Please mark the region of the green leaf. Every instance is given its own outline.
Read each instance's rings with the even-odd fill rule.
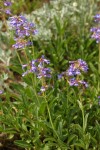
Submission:
[[[10,134],[8,137],[8,139],[12,139],[14,136],[14,134]]]
[[[45,138],[44,142],[46,142],[51,141],[56,142],[56,139],[52,137],[48,137],[50,138]]]
[[[77,101],[81,110],[83,111],[83,107],[82,103],[78,100]]]
[[[20,140],[16,140],[14,143],[18,146],[24,148],[31,148],[32,146],[32,145],[27,143],[27,142]]]
[[[74,134],[68,137],[68,144],[74,140],[74,139],[78,137]]]
[[[81,143],[75,143],[74,146],[77,146],[84,149],[85,147],[84,143],[83,142]]]
[[[26,131],[27,133],[27,127],[23,122],[22,124],[22,129]]]
[[[90,69],[95,73],[97,73],[97,69],[90,61],[89,63]]]
[[[89,113],[87,113],[84,119],[84,132],[87,126],[87,121]]]
[[[46,146],[42,149],[45,150],[50,150],[48,145],[44,145]]]

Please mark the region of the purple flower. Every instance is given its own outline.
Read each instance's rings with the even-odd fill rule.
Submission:
[[[94,33],[92,34],[91,38],[95,39],[98,44],[100,41],[100,28],[98,27],[94,27],[89,30]]]
[[[80,75],[81,74],[80,70],[75,68],[74,65],[70,65],[69,69],[67,71],[67,75],[69,76]]]
[[[96,14],[94,17],[94,21],[97,22],[99,22],[100,20],[100,14]]]
[[[17,29],[25,23],[27,23],[27,20],[24,16],[20,15],[21,16],[16,16],[10,17],[10,22],[11,26],[15,29]]]
[[[38,30],[36,29],[34,29],[33,32],[34,35],[38,34]]]
[[[35,73],[39,72],[38,71],[36,66],[32,66],[31,68],[31,72]]]
[[[16,35],[20,37],[25,37],[26,36],[27,37],[31,35],[35,35],[36,31],[35,30],[35,25],[32,23],[25,22],[25,24],[24,22],[21,26],[20,24],[20,27],[16,28]]]
[[[87,72],[88,68],[88,66],[86,62],[81,59],[78,59],[79,69],[83,71],[83,72]]]
[[[98,96],[98,99],[100,99],[100,96]]]
[[[0,90],[0,94],[3,94],[3,92],[4,91]]]
[[[36,33],[35,25],[33,23],[29,23],[25,17],[21,15],[20,16],[16,16],[10,17],[10,24],[13,29],[14,29],[16,38],[14,40],[17,42],[12,46],[16,49],[23,48],[27,46],[29,46],[33,44],[32,42],[25,40],[29,38],[28,37]],[[33,70],[32,68],[31,72]]]
[[[62,74],[58,74],[58,79],[60,79],[64,76]]]
[[[51,62],[50,61],[46,59],[43,57],[44,58],[41,57],[40,59],[32,60],[28,68],[30,67],[30,68],[27,73],[26,71],[24,74],[25,76],[26,74],[31,72],[36,74],[37,78],[41,79],[39,78],[46,78],[44,77],[50,78],[51,76],[51,72],[50,68],[46,68],[45,65],[46,62],[47,64]],[[26,65],[23,65],[23,67],[26,67]]]
[[[83,85],[86,89],[88,86],[87,82],[86,82],[82,80],[78,80],[75,78],[71,78],[68,82],[70,86],[82,86]]]
[[[5,12],[6,14],[11,15],[11,11],[8,9],[6,9]]]
[[[98,44],[100,41],[100,27],[96,26],[98,27],[94,27],[89,30],[94,33],[92,34],[91,38],[95,39]],[[95,22],[99,23],[100,19],[100,14],[98,14],[94,16],[94,18]]]
[[[50,72],[52,71],[48,68],[38,68],[38,71],[37,78],[47,77],[50,78],[51,76]]]
[[[31,72],[28,70],[22,74],[23,77],[27,75],[27,74]]]
[[[43,64],[44,63],[49,64],[51,62],[45,58],[43,54],[40,59],[37,59],[37,61]]]
[[[4,6],[11,6],[13,4],[9,1],[4,1]]]
[[[60,79],[63,77],[67,75],[67,73],[66,72],[62,72],[62,73],[57,75],[59,80]]]
[[[81,80],[77,82],[81,83],[80,84],[87,88],[88,87],[88,83],[82,80]]]
[[[32,42],[24,40],[24,39],[17,38],[13,39],[17,42],[11,47],[15,47],[13,48],[18,49],[23,48],[27,46],[32,45]]]
[[[71,78],[68,82],[70,86],[78,86],[80,84],[78,82],[75,78]]]
[[[28,36],[33,35],[37,34],[37,30],[35,28],[35,24],[31,23],[29,23],[25,17],[21,15],[19,16],[10,17],[10,23],[13,29],[15,30],[17,37],[23,38],[24,37],[30,37]]]
[[[28,65],[29,64],[26,64],[22,65],[22,67],[23,71],[25,67],[26,68]]]
[[[70,76],[81,75],[81,71],[86,72],[87,72],[88,68],[87,64],[86,63],[86,62],[81,59],[76,60],[78,61],[72,61],[68,62],[70,63],[70,66],[68,70],[67,71],[67,75]]]
[[[46,91],[46,87],[44,86],[42,86],[40,90],[41,92],[45,92]]]
[[[91,32],[95,32],[99,33],[100,32],[100,28],[98,27],[94,27],[90,29]]]

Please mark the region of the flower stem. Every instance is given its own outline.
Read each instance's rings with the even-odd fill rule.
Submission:
[[[44,94],[45,100],[47,107],[49,118],[52,128],[54,132],[58,138],[59,139],[60,139],[54,127],[52,120],[50,111],[47,100],[45,95]]]
[[[22,67],[22,62],[19,54],[16,49],[16,53],[19,61]]]
[[[98,71],[100,77],[100,42],[99,45],[99,56],[98,67]],[[100,91],[100,82],[98,78],[98,91]]]

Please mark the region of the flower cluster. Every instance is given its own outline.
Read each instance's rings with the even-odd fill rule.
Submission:
[[[41,58],[30,61],[32,62],[28,65],[29,64],[22,65],[22,69],[25,70],[26,67],[29,68],[29,69],[25,71],[22,75],[23,76],[24,76],[30,73],[34,73],[37,77],[39,79],[43,79],[44,80],[46,78],[51,78],[51,72],[50,68],[45,67],[45,65],[50,63],[50,61],[45,58],[43,54],[41,57]],[[46,90],[48,86],[44,83],[44,85],[42,85],[41,89],[41,93],[42,92]]]
[[[88,68],[88,66],[86,62],[81,59],[77,59],[79,60],[73,61],[68,62],[70,63],[70,65],[67,71],[67,73],[68,77],[72,77],[70,78],[69,78],[68,82],[70,86],[78,86],[83,85],[84,87],[88,87],[88,85],[84,80],[80,80],[79,76],[81,75],[81,72],[87,72]]]
[[[11,6],[13,4],[9,1],[4,1],[4,6]]]
[[[2,4],[2,8],[1,11],[9,15],[11,15],[10,6],[13,4],[9,1],[5,0]]]
[[[14,40],[17,42],[11,47],[14,47],[16,49],[20,49],[25,47],[29,45],[32,45],[32,42],[28,41],[25,39],[18,38],[14,38]]]
[[[75,78],[71,78],[68,82],[70,86],[78,86],[83,85],[84,87],[88,87],[87,81],[86,83],[84,80],[80,80]]]
[[[81,71],[86,72],[87,72],[88,68],[87,64],[86,63],[86,62],[81,59],[76,60],[78,61],[72,61],[68,62],[70,63],[70,66],[68,70],[67,71],[67,75],[70,76],[81,75]]]
[[[41,57],[41,58],[33,60],[31,62],[29,66],[30,66],[30,69],[23,73],[22,76],[24,76],[29,73],[31,72],[36,74],[37,78],[38,78],[41,79],[39,78],[49,77],[50,79],[51,75],[50,72],[52,71],[50,69],[45,67],[45,64],[49,64],[51,62],[45,58],[43,54]],[[22,69],[25,69],[23,68],[28,67],[28,64],[24,64],[26,65],[22,65]]]
[[[12,46],[16,49],[21,48],[23,48],[29,45],[32,45],[32,42],[29,41],[31,40],[27,41],[27,38],[36,34],[37,32],[36,28],[35,30],[35,25],[33,23],[29,23],[28,21],[24,16],[20,15],[21,16],[16,16],[10,17],[10,24],[13,29],[15,32],[15,36],[16,36],[14,40],[17,41],[15,42],[17,43]]]
[[[99,22],[100,20],[100,14],[96,14],[94,17],[94,21],[97,22]]]
[[[82,72],[87,72],[88,70],[88,66],[86,62],[81,59],[77,59],[79,60],[73,61],[68,62],[70,63],[70,65],[67,71],[63,72],[60,74],[58,76],[59,79],[63,77],[63,76],[67,77],[66,76],[68,77],[68,82],[70,86],[79,86],[83,85],[84,87],[88,87],[88,85],[85,81],[80,79],[80,77],[82,74]]]
[[[94,27],[89,30],[94,33],[92,34],[91,38],[95,39],[98,44],[100,41],[100,27],[96,26],[98,27]],[[98,14],[94,16],[94,21],[98,23],[100,22],[100,14]]]

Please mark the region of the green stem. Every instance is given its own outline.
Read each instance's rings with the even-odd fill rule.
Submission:
[[[82,108],[82,113],[83,125],[83,134],[85,131],[85,125],[84,114],[84,110]]]
[[[85,133],[85,121],[84,108],[82,103],[82,99],[80,94],[80,105],[81,103],[80,107],[82,114],[83,127],[83,133]]]
[[[50,111],[48,104],[48,103],[45,96],[44,96],[47,107],[48,112],[49,116],[49,118],[52,128],[54,132],[58,138],[59,139],[60,139],[54,127],[51,116]]]
[[[34,93],[38,102],[39,106],[40,104],[36,91],[35,88],[34,84],[35,86],[34,81],[32,76],[31,76],[33,87]],[[35,77],[34,76],[34,78],[35,78]]]
[[[98,71],[100,77],[100,43],[99,46],[99,54],[98,67]],[[98,93],[100,90],[100,82],[98,78]]]
[[[33,49],[32,54],[34,59],[35,59],[35,55],[34,51],[33,40],[31,36],[32,47],[32,51]]]
[[[22,66],[22,62],[19,54],[17,50],[16,49],[16,53],[20,63]]]
[[[27,64],[29,64],[29,61],[26,50],[26,46],[24,49],[25,56],[27,61]]]

